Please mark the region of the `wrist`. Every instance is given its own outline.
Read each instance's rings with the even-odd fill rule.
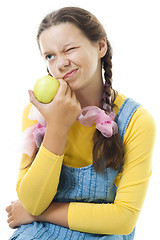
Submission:
[[[41,215],[35,216],[34,217],[35,220],[33,221],[42,222],[50,222],[50,223],[66,227],[68,228],[68,213],[69,203],[67,203],[53,202]]]
[[[55,136],[58,137],[66,137],[68,134],[69,129],[63,126],[55,126],[52,124],[47,124],[46,128],[46,132],[47,134],[55,137]]]
[[[55,129],[55,128],[48,125],[46,128],[45,136],[44,137],[43,142],[43,146],[51,152],[57,155],[63,155],[65,150],[65,148],[67,137],[68,131],[62,131],[62,129]]]

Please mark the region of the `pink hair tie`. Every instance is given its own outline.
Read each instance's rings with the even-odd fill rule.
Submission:
[[[78,121],[83,125],[87,127],[89,127],[96,123],[96,128],[101,132],[103,136],[109,138],[113,135],[118,133],[118,127],[116,122],[114,121],[115,115],[115,114],[113,110],[110,114],[106,114],[105,111],[95,106],[89,106],[84,108],[83,108],[79,117],[78,116]]]

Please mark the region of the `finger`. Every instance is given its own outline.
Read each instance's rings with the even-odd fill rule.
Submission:
[[[74,101],[79,104],[80,104],[76,96],[75,92],[72,91],[72,96],[71,96],[73,100]]]
[[[9,225],[10,228],[14,229],[18,227],[15,223],[14,220],[10,222]]]
[[[76,96],[75,92],[71,90],[71,96],[73,99],[77,99]]]
[[[11,211],[12,207],[12,205],[8,205],[10,206],[6,207],[6,211],[8,212]]]
[[[9,227],[13,229],[14,227],[14,225],[12,221],[9,223]]]
[[[14,220],[13,217],[14,216],[10,216],[7,220],[7,223],[9,223]]]
[[[14,229],[18,227],[19,225],[19,223],[18,225],[13,217],[11,217],[7,220],[7,224],[8,223],[10,228]]]
[[[41,105],[43,104],[39,102],[35,96],[32,90],[28,90],[29,95],[30,99],[30,102],[39,110]]]
[[[65,93],[65,95],[72,98],[72,91],[69,85],[67,85],[66,95]]]
[[[60,79],[58,79],[58,80],[60,84],[58,91],[56,95],[57,96],[64,96],[65,95],[67,91],[68,85],[64,80]]]
[[[10,218],[12,216],[12,212],[10,211],[8,214],[8,218]]]

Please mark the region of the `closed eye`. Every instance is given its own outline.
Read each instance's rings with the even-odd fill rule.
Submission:
[[[67,52],[71,51],[77,48],[75,47],[73,47],[68,49],[65,51]]]

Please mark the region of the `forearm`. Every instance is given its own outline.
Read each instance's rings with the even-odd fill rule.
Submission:
[[[57,156],[53,154],[46,149],[42,146],[34,161],[29,169],[25,171],[26,170],[21,169],[19,173],[19,176],[17,184],[17,193],[20,200],[23,204],[27,210],[29,212],[33,215],[38,215],[42,213],[49,205],[53,199],[57,191],[61,169],[62,164],[63,160],[63,156]]]
[[[17,186],[16,188],[18,196],[20,200],[23,204],[27,210],[29,212],[33,215],[38,215],[42,213],[49,205],[53,199],[56,193],[59,182],[59,178],[64,155],[63,155],[66,142],[67,134],[65,136],[64,133],[65,131],[61,132],[56,130],[59,128],[55,129],[48,123],[45,136],[41,146],[31,166],[25,167],[31,162],[31,158],[27,155],[23,153],[22,157],[18,177]],[[23,131],[28,127],[32,126],[35,122],[28,119],[28,115],[30,111],[31,105],[30,103],[25,109],[23,114],[22,129]]]
[[[50,204],[50,205],[41,215],[33,217],[35,218],[35,221],[46,222],[50,222],[50,223],[62,226],[68,228],[68,211],[69,203],[66,203],[54,202]]]
[[[68,214],[68,225],[71,230],[83,232],[97,234],[107,234],[126,235],[132,232],[136,224],[141,208],[141,203],[137,204],[135,195],[130,201],[125,200],[125,197],[127,189],[122,192],[124,196],[124,201],[119,195],[114,203],[93,203],[71,202],[70,204]],[[147,189],[148,183],[147,183],[142,184],[144,188],[143,192],[141,189],[142,194],[140,194],[140,199]],[[128,187],[128,192],[132,194],[132,190]],[[136,206],[134,208],[134,202]],[[137,187],[140,188],[142,187]],[[144,195],[143,197],[144,200]]]
[[[57,155],[63,155],[65,150],[65,148],[67,137],[68,132],[66,131],[62,131],[61,129],[55,128],[49,125],[48,125],[46,129],[46,131],[43,142],[44,147],[50,151],[51,152]]]

